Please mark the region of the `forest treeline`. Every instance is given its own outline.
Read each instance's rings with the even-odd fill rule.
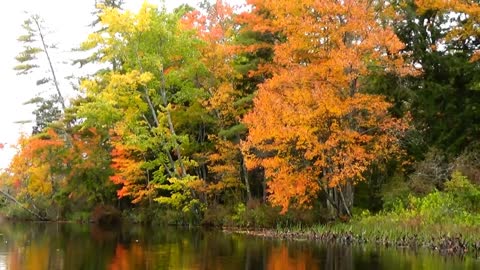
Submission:
[[[79,70],[94,67],[97,71],[77,79],[75,98],[67,101],[49,52],[53,50],[39,16],[31,15],[23,26],[26,33],[18,38],[24,49],[17,57],[16,71],[23,76],[43,67],[48,75],[37,79],[38,88],[47,88],[27,103],[35,105],[33,132],[20,137],[12,164],[2,173],[2,189],[24,206],[46,219],[86,219],[94,207],[101,205],[114,206],[136,221],[224,225],[275,226],[279,222],[304,223],[323,222],[337,218],[345,220],[362,213],[405,208],[426,196],[452,191],[452,200],[476,205],[480,198],[480,66],[478,61],[480,6],[476,1],[408,0],[393,1],[369,0],[323,1],[249,0],[247,6],[233,8],[227,1],[203,2],[198,10],[185,5],[171,11],[144,3],[138,12],[123,11],[121,1],[106,0],[95,7],[91,34],[75,51],[85,56],[74,61],[73,66]],[[20,217],[27,212],[5,200],[3,210],[8,216]],[[465,195],[465,201],[455,199]]]

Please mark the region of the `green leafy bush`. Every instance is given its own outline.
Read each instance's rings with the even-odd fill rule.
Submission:
[[[468,209],[465,210],[477,212],[480,205],[480,190],[477,186],[470,182],[468,178],[456,170],[452,175],[452,179],[445,183],[445,191],[452,195],[456,201],[457,200]]]

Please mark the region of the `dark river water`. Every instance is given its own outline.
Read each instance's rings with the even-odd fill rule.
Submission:
[[[40,223],[0,223],[0,269],[84,269],[88,270],[95,269],[215,269],[353,269],[480,269],[480,260],[470,257],[463,258],[442,256],[425,250],[415,252],[390,248],[389,249],[366,246],[361,247],[329,246],[307,241],[289,241],[275,240],[214,231],[177,229],[168,227],[147,228],[139,226],[127,226],[114,230],[105,230],[91,225]]]

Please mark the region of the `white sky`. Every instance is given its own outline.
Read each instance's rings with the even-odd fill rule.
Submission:
[[[17,124],[16,121],[27,120],[33,120],[32,107],[21,105],[26,101],[35,96],[38,90],[35,83],[39,76],[17,76],[13,68],[17,64],[14,58],[22,49],[21,45],[17,40],[18,36],[25,34],[21,26],[26,17],[25,11],[33,14],[37,14],[44,19],[46,28],[51,32],[46,38],[48,43],[55,43],[59,49],[50,56],[56,64],[57,76],[61,78],[72,73],[73,69],[65,63],[71,60],[70,49],[78,46],[92,30],[87,26],[95,19],[91,13],[94,7],[95,0],[15,0],[9,2],[8,8],[3,8],[0,12],[0,30],[2,37],[0,53],[0,143],[7,143],[6,147],[0,151],[0,169],[6,168],[15,152],[10,146],[15,145],[21,132],[31,133],[31,124]],[[194,5],[199,1],[196,0],[165,0],[165,4],[169,10],[183,3]],[[124,0],[126,9],[138,10],[144,0]],[[161,6],[161,0],[151,0],[148,2]],[[64,80],[60,82],[63,89],[68,86],[68,82]],[[244,2],[241,0],[230,0],[230,2],[238,4]]]

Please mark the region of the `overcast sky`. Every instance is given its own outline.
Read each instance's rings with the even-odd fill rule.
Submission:
[[[47,37],[48,42],[56,43],[59,49],[53,53],[52,58],[56,62],[58,77],[69,76],[74,70],[65,64],[72,59],[70,49],[78,46],[86,37],[91,30],[88,26],[93,20],[92,12],[95,0],[15,0],[9,2],[8,9],[5,5],[0,14],[0,23],[2,38],[0,52],[0,143],[7,143],[6,147],[0,151],[0,169],[7,167],[15,151],[9,147],[16,143],[21,132],[31,133],[31,124],[17,124],[16,121],[33,120],[32,108],[21,104],[35,96],[38,89],[35,84],[38,77],[33,76],[17,76],[13,68],[16,64],[14,57],[21,51],[21,45],[16,39],[24,32],[21,26],[27,16],[24,11],[39,15],[45,20],[45,25],[51,33]],[[199,1],[196,0],[166,0],[165,4],[169,10],[183,3],[194,5]],[[126,8],[137,11],[144,0],[124,0]],[[158,0],[149,0],[151,4],[161,5],[162,1]],[[68,87],[68,83],[63,79],[61,87]],[[239,3],[243,0],[232,0],[230,2]]]

